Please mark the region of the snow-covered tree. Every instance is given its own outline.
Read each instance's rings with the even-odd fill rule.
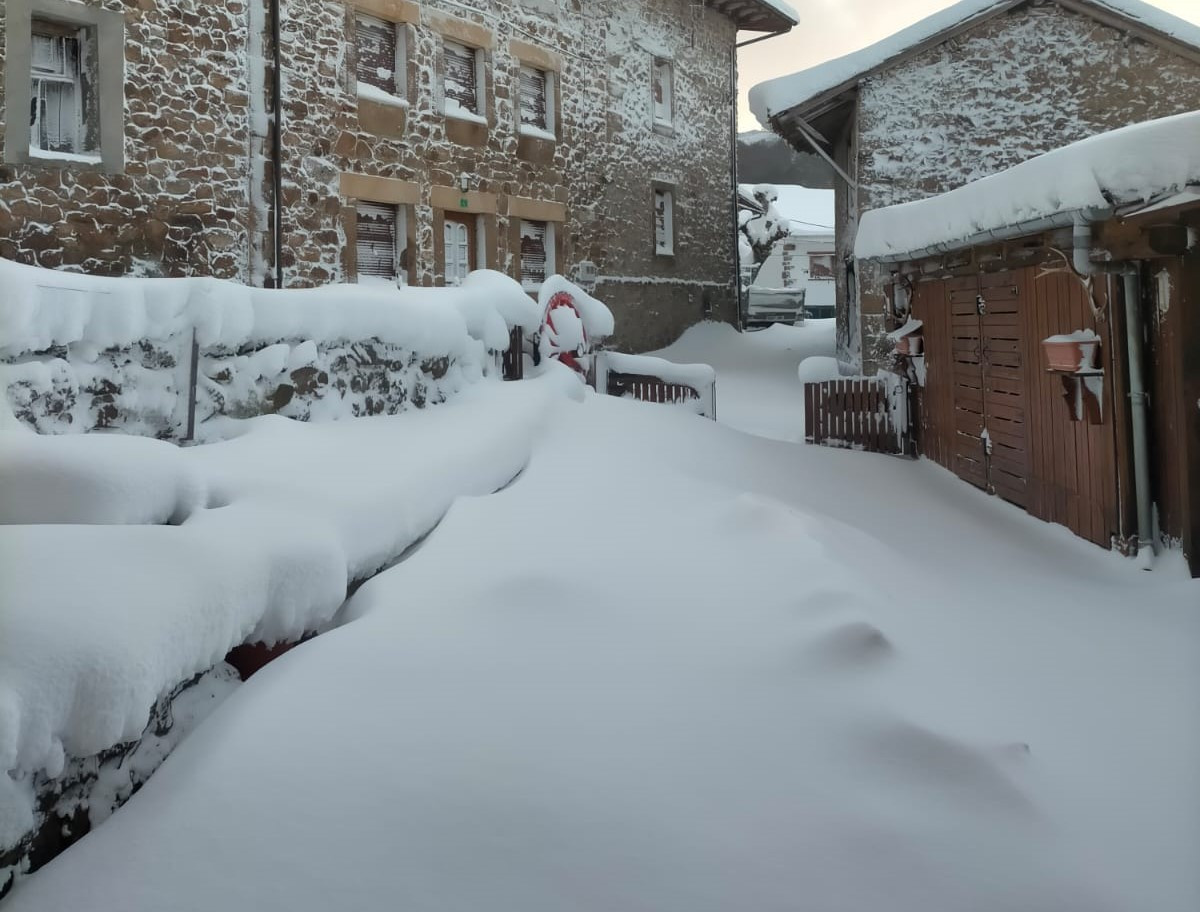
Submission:
[[[788,222],[777,211],[774,204],[778,197],[778,192],[774,186],[767,184],[754,185],[743,185],[739,187],[738,197],[739,249],[740,262],[745,267],[751,267],[751,284],[770,255],[774,245],[788,235]]]

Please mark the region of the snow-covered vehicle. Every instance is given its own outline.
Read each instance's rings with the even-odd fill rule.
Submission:
[[[802,323],[804,318],[805,292],[804,288],[773,288],[751,287],[746,292],[747,299],[745,323],[748,326],[759,326],[780,323],[791,325]]]

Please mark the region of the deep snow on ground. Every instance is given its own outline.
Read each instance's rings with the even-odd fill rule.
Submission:
[[[785,441],[802,441],[804,437],[804,405],[802,383],[797,368],[802,361],[810,359],[804,379],[814,381],[837,377],[837,362],[833,359],[835,320],[808,320],[798,327],[776,324],[757,331],[740,333],[725,323],[705,323],[690,328],[675,344],[652,354],[680,363],[696,362],[711,364],[717,371],[717,419],[722,423],[750,434]]]
[[[459,500],[420,552],[360,589],[336,629],[297,648],[247,682],[195,731],[124,810],[13,892],[10,912],[55,909],[455,910],[704,912],[708,910],[1193,912],[1200,894],[1195,858],[1200,850],[1200,748],[1194,698],[1200,690],[1200,590],[1174,560],[1153,575],[963,485],[933,465],[747,436],[674,408],[595,397],[551,402],[525,474],[498,495]],[[729,359],[735,394],[771,385]]]

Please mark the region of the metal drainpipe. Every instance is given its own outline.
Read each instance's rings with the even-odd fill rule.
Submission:
[[[744,331],[744,325],[740,257],[740,242],[738,178],[737,161],[738,153],[737,126],[737,50],[735,46],[730,53],[731,133],[731,167],[730,172],[732,199],[733,259],[733,288],[735,292],[736,327],[739,332]]]
[[[1143,557],[1144,549],[1154,550],[1149,460],[1149,439],[1147,413],[1147,398],[1144,375],[1144,341],[1141,308],[1141,281],[1139,268],[1131,264],[1123,273],[1126,325],[1127,353],[1131,410],[1131,425],[1133,440],[1134,474],[1138,524],[1138,554]]]
[[[1136,508],[1137,514],[1138,556],[1143,558],[1154,554],[1154,542],[1149,460],[1149,440],[1144,368],[1144,336],[1141,309],[1141,288],[1140,271],[1136,263],[1113,264],[1106,267],[1091,263],[1090,254],[1093,232],[1091,222],[1087,218],[1077,217],[1073,225],[1072,265],[1080,275],[1094,276],[1103,273],[1119,272],[1123,279],[1131,425]],[[1148,562],[1143,569],[1150,569]]]
[[[273,226],[276,288],[283,288],[284,278],[282,259],[282,223],[282,125],[281,95],[282,68],[280,0],[271,0],[273,66],[274,70],[272,82],[273,125],[272,138],[273,204],[272,222]]]

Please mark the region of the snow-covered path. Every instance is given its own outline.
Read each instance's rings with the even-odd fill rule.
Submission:
[[[255,910],[654,910],[794,910],[1192,912],[1200,895],[1194,860],[1200,848],[1200,745],[1194,699],[1200,688],[1200,589],[1174,561],[1152,575],[968,488],[931,464],[801,446],[742,433],[671,409],[591,396],[582,403],[559,400],[534,442],[532,463],[516,483],[497,495],[459,500],[416,557],[376,578],[357,594],[341,627],[295,649],[244,685],[186,741],[124,810],[13,892],[9,909]],[[766,419],[758,430],[782,437],[790,419]]]
[[[806,379],[814,381],[838,376],[833,356],[835,320],[809,320],[802,326],[794,327],[777,324],[754,332],[739,333],[726,323],[705,323],[692,328],[673,345],[653,354],[680,363],[704,363],[712,365],[717,371],[717,413],[719,422],[749,434],[792,442],[804,439],[804,404],[802,386],[797,367],[804,361]]]

